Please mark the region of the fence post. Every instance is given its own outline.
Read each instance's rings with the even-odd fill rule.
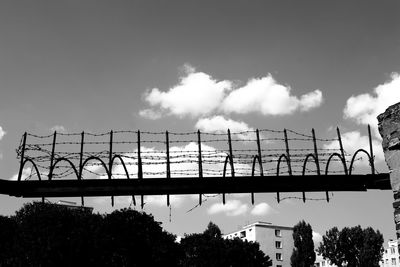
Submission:
[[[382,145],[385,157],[385,159],[389,169],[391,186],[393,191],[394,197],[393,207],[394,209],[394,220],[396,228],[396,236],[398,241],[400,241],[400,102],[387,108],[386,111],[378,116],[378,120],[379,132],[382,137]]]

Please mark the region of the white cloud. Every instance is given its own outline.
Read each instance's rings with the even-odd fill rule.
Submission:
[[[379,134],[377,131],[377,116],[385,111],[387,107],[396,103],[400,101],[400,75],[397,73],[393,73],[391,76],[391,80],[383,84],[379,85],[374,89],[372,93],[368,93],[350,97],[347,101],[346,105],[344,109],[344,117],[347,118],[354,119],[357,123],[362,124],[369,124],[375,129],[375,133],[379,138]]]
[[[298,97],[291,95],[291,88],[277,83],[271,75],[260,78],[250,79],[246,85],[231,92],[225,99],[222,104],[222,110],[228,113],[234,112],[242,114],[246,114],[252,112],[257,112],[266,115],[282,115],[291,114],[297,110],[306,111],[321,105],[323,99],[321,91],[317,90],[301,96],[300,99]]]
[[[162,115],[161,112],[151,109],[146,109],[139,111],[139,115],[142,117],[149,119],[154,120],[161,118]]]
[[[208,210],[208,213],[211,214],[224,213],[228,216],[235,216],[242,215],[246,213],[248,209],[248,205],[243,203],[239,200],[228,200],[225,205],[222,203],[216,203],[212,204]]]
[[[320,90],[317,90],[310,92],[301,96],[299,103],[300,109],[302,111],[308,111],[321,105],[323,101],[323,98],[322,93]]]
[[[144,197],[145,208],[149,206],[160,207],[167,207],[167,195],[149,195]],[[189,200],[189,196],[177,195],[170,195],[170,203],[172,207],[179,208],[185,200]],[[132,203],[132,196],[116,196],[115,199],[115,205],[127,206]],[[92,200],[97,204],[106,204],[110,203],[110,197],[96,197]],[[140,201],[140,195],[135,196],[136,205],[141,205]]]
[[[51,126],[50,131],[54,132],[55,131],[63,133],[66,132],[66,128],[64,126],[60,125],[56,125],[52,127]]]
[[[321,105],[323,101],[322,91],[318,90],[313,91],[298,97],[291,94],[291,87],[277,83],[271,74],[265,77],[250,79],[243,87],[233,88],[234,82],[225,80],[219,81],[204,72],[197,72],[191,65],[183,65],[184,73],[180,78],[180,82],[165,92],[156,88],[147,91],[144,95],[144,99],[153,108],[140,110],[139,114],[145,118],[154,119],[160,118],[163,111],[168,114],[180,117],[188,116],[195,117],[200,117],[215,112],[247,114],[247,113],[254,112],[266,115],[282,115],[291,114],[298,110],[301,111],[308,111]]]
[[[3,138],[6,133],[0,125],[0,140]]]
[[[179,84],[171,88],[166,92],[162,92],[157,87],[145,93],[145,99],[152,107],[158,107],[162,110],[165,110],[171,114],[181,117],[188,115],[193,117],[208,114],[216,109],[222,101],[225,95],[225,93],[231,89],[231,82],[227,81],[219,81],[215,80],[208,74],[201,72],[195,72],[193,68],[186,67],[187,71],[186,76],[181,77]],[[148,115],[148,112],[141,110],[142,115]]]
[[[28,168],[24,168],[22,172],[21,179],[21,180],[25,180],[26,178],[30,176],[31,172],[32,169],[29,166]],[[17,181],[18,179],[18,173],[14,174],[11,178],[8,179],[12,181]]]
[[[144,200],[147,206],[148,205],[160,207],[166,207],[167,205],[167,196],[165,195],[153,195],[149,196],[146,196]],[[188,196],[176,195],[170,195],[170,203],[172,207],[180,207],[185,200],[190,200],[190,197]]]
[[[250,212],[252,215],[259,216],[270,214],[274,212],[274,209],[268,204],[264,202],[265,203],[260,203],[255,206]]]
[[[370,149],[369,144],[369,140],[368,136],[364,136],[358,131],[350,131],[352,132],[347,132],[341,135],[343,145],[346,152],[352,155],[359,149],[364,149],[369,153]],[[375,158],[376,161],[384,161],[384,156],[381,144],[378,140],[372,139],[372,145]],[[324,145],[324,148],[329,149],[337,149],[339,146],[338,141],[334,141]],[[367,159],[364,153],[357,154],[361,156],[366,160],[363,160],[363,164],[369,164]],[[348,158],[349,161],[352,158]]]
[[[322,238],[323,239],[321,234],[317,232],[312,231],[314,232],[312,232],[313,238],[312,236],[314,244],[314,248],[318,248],[320,243],[322,242]]]
[[[198,121],[195,126],[196,128],[201,130],[202,131],[218,133],[226,133],[229,128],[232,132],[236,132],[253,131],[254,129],[250,127],[245,123],[240,121],[235,121],[231,119],[226,119],[222,116],[213,116],[215,117],[207,118],[203,118],[199,120]]]

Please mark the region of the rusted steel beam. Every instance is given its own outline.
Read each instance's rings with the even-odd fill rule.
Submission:
[[[149,195],[199,194],[232,193],[251,193],[304,192],[347,191],[365,191],[369,189],[391,190],[389,174],[376,174],[374,175],[337,175],[283,176],[245,177],[240,176],[230,179],[224,179],[220,177],[188,178],[172,178],[166,179],[162,178],[154,179],[103,179],[81,180],[68,180],[16,181],[0,180],[0,194],[4,194],[19,197],[69,197],[92,196]]]

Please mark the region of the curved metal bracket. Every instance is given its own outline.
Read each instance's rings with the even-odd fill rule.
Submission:
[[[363,149],[360,149],[356,151],[353,156],[351,162],[349,170],[349,175],[353,174],[352,173],[354,162],[356,157],[358,153],[362,152],[365,153],[368,157],[371,168],[371,171],[373,175],[374,173],[374,167],[373,160],[369,153],[367,151]]]

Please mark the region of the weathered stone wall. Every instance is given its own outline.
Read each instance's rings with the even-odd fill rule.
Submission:
[[[382,145],[385,157],[385,160],[389,168],[391,185],[394,195],[394,201],[393,205],[394,209],[394,219],[396,226],[396,231],[397,239],[400,239],[400,102],[387,108],[386,111],[378,116],[378,120],[379,132],[382,137]]]

